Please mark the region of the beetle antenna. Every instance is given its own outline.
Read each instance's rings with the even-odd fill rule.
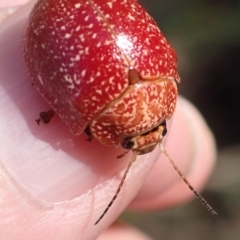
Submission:
[[[201,202],[205,207],[211,214],[212,216],[217,217],[218,217],[218,215],[217,213],[208,203],[201,195],[201,194],[196,191],[183,174],[172,159],[171,158],[163,146],[162,143],[159,143],[160,148],[162,152],[169,161],[174,168],[189,188],[196,196]]]
[[[125,156],[129,151],[130,150],[127,150],[125,151],[121,154],[117,156],[117,158],[121,158]]]
[[[110,207],[111,207],[113,203],[116,199],[122,187],[124,182],[131,167],[133,163],[136,159],[137,155],[137,152],[134,151],[131,159],[129,162],[127,167],[121,180],[119,184],[116,192],[114,196],[102,214],[99,218],[95,223],[94,225],[97,225],[100,221],[105,215],[108,211]]]

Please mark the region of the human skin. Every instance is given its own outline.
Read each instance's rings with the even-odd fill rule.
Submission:
[[[187,201],[193,197],[193,193],[188,189],[158,148],[151,153],[139,157],[132,167],[125,182],[120,194],[109,211],[99,224],[94,226],[95,222],[102,213],[114,194],[126,165],[131,157],[131,153],[121,159],[115,158],[122,152],[122,148],[116,149],[103,146],[95,140],[90,143],[85,140],[85,136],[76,137],[71,134],[56,115],[50,124],[38,126],[34,120],[40,111],[49,110],[48,106],[31,84],[25,71],[21,56],[21,40],[22,30],[32,5],[32,3],[23,7],[13,15],[0,24],[0,94],[1,98],[0,105],[1,112],[0,121],[0,239],[15,240],[34,239],[38,240],[47,239],[55,240],[79,239],[83,240],[132,239],[144,240],[149,238],[140,232],[128,226],[117,224],[111,225],[116,219],[118,215],[126,209],[159,210],[177,206]],[[168,133],[164,140],[163,144],[170,155],[195,188],[201,190],[213,169],[215,158],[215,144],[211,132],[202,118],[195,108],[183,98],[179,98],[177,106],[173,119],[168,125]]]

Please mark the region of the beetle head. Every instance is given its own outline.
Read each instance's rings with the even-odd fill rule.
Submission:
[[[123,140],[121,144],[124,149],[126,149],[131,150],[135,152],[139,155],[145,154],[150,152],[153,151],[157,144],[161,142],[164,136],[166,135],[167,131],[166,124],[166,120],[164,120],[161,124],[154,128],[142,134],[132,137],[128,137]]]

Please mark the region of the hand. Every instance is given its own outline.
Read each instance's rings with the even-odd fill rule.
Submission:
[[[115,158],[122,152],[122,148],[116,149],[105,147],[94,140],[90,143],[85,140],[85,136],[76,137],[69,132],[56,115],[48,125],[38,126],[34,120],[40,111],[49,110],[49,106],[44,101],[31,83],[25,72],[21,56],[21,38],[22,30],[32,5],[26,6],[3,22],[0,26],[0,94],[1,98],[0,135],[0,184],[1,188],[0,209],[0,238],[9,240],[42,239],[60,240],[77,239],[85,240],[96,239],[100,240],[113,239],[149,239],[141,233],[127,226],[117,224],[109,228],[110,225],[125,208],[130,204],[130,208],[141,209],[164,209],[178,205],[193,197],[193,193],[188,189],[158,148],[152,153],[140,156],[134,164],[117,199],[106,215],[98,225],[94,226],[94,222],[98,219],[114,194],[131,154],[121,159]],[[194,187],[199,190],[202,188],[213,168],[215,156],[215,147],[213,138],[204,121],[194,107],[180,97],[177,108],[167,135],[164,141],[165,148]],[[109,229],[100,236],[107,227]]]

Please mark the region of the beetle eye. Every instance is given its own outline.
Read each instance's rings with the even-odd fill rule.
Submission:
[[[163,138],[167,133],[167,128],[164,128],[162,134]]]
[[[130,138],[126,138],[128,139],[124,139],[121,144],[124,149],[132,149],[132,148],[134,145],[134,143],[132,139]]]
[[[166,121],[165,119],[160,125],[164,127],[162,134],[163,138],[167,133],[167,130]]]

